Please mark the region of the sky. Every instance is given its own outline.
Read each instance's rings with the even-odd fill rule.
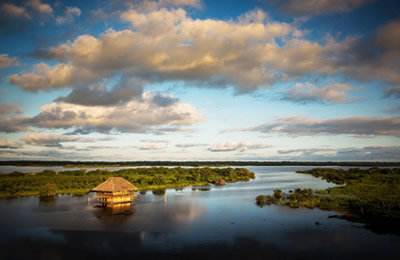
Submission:
[[[242,1],[184,0],[132,1],[112,0],[75,1],[27,0],[15,1],[1,0],[0,6],[0,160],[69,160],[92,161],[178,160],[365,161],[400,161],[400,2],[396,0],[280,0],[252,0]]]

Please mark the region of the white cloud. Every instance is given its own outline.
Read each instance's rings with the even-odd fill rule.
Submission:
[[[46,14],[51,14],[53,13],[53,9],[49,4],[45,4],[43,3],[39,0],[32,0],[28,1],[29,4],[35,11]]]
[[[28,13],[25,7],[20,7],[13,4],[5,3],[4,2],[1,6],[1,9],[4,14],[8,16],[19,18],[21,18],[30,19],[31,17]]]
[[[400,158],[400,146],[368,146],[364,147],[351,147],[335,149],[336,148],[303,148],[282,150],[278,150],[279,156],[267,159],[280,160],[317,160],[328,161],[326,160],[335,161],[346,161],[350,160],[357,161],[361,160],[364,161],[373,161],[377,160],[392,161],[398,161]]]
[[[328,156],[336,155],[336,149],[330,148],[302,148],[300,149],[292,149],[278,150],[278,153],[281,154],[297,154],[298,156],[303,155],[307,155],[305,156],[317,154]]]
[[[0,148],[3,149],[16,149],[22,147],[22,145],[20,143],[12,141],[9,141],[5,139],[0,139]]]
[[[278,46],[275,42],[276,38],[287,36],[294,30],[289,24],[272,22],[264,23],[257,21],[250,23],[243,21],[222,21],[209,19],[205,20],[194,20],[187,16],[183,9],[162,9],[146,13],[140,13],[134,9],[121,14],[121,18],[132,23],[133,29],[120,31],[109,30],[98,38],[88,35],[82,35],[70,44],[65,44],[52,48],[49,55],[63,61],[55,66],[20,75],[15,74],[8,78],[10,82],[17,85],[26,90],[33,91],[66,87],[73,87],[80,84],[92,82],[123,71],[132,75],[153,80],[181,80],[198,81],[204,84],[219,84],[223,86],[228,83],[234,84],[238,90],[245,91],[267,85],[275,80],[274,72],[265,68],[263,58],[265,52],[273,52]]]
[[[62,147],[61,143],[66,142],[92,142],[96,140],[92,138],[86,138],[68,135],[51,134],[42,132],[33,132],[25,135],[20,139],[26,143],[26,144],[34,146],[56,147]]]
[[[74,41],[51,48],[47,56],[60,62],[51,67],[39,63],[32,72],[10,75],[9,82],[29,91],[48,90],[60,88],[72,88],[93,83],[105,78],[114,76],[122,72],[132,77],[143,79],[148,82],[161,81],[183,81],[187,84],[199,87],[223,87],[232,85],[236,91],[242,93],[270,87],[275,83],[303,79],[310,75],[321,77],[341,75],[363,81],[383,80],[391,86],[400,84],[400,53],[396,36],[400,30],[400,22],[392,21],[378,29],[372,41],[359,37],[348,37],[341,41],[329,38],[323,43],[305,39],[297,26],[282,22],[273,22],[262,10],[254,10],[239,17],[235,20],[191,19],[184,9],[161,9],[148,11],[128,10],[121,14],[121,19],[132,24],[132,28],[120,31],[108,30],[97,38],[90,35],[81,35]],[[344,93],[338,88],[339,84],[332,84],[330,88],[314,89],[309,96],[321,95],[331,102],[346,102]],[[306,95],[301,90],[300,95]]]
[[[370,117],[366,116],[337,118],[333,119],[315,119],[298,115],[293,115],[291,116],[281,117],[273,121],[270,121],[258,126],[240,129],[231,129],[234,131],[256,131],[266,133],[278,133],[287,134],[295,136],[330,135],[339,135],[343,134],[358,135],[377,135],[400,136],[400,117]]]
[[[339,83],[329,84],[322,87],[318,87],[311,83],[305,82],[307,83],[298,83],[291,89],[283,94],[283,99],[295,102],[303,103],[312,102],[318,102],[325,103],[323,102],[334,103],[346,103],[350,102],[350,101],[346,92],[347,91],[353,90],[353,88],[346,84]]]
[[[23,112],[23,110],[18,106],[14,104],[0,104],[0,115],[3,114],[12,114],[10,113],[22,114]]]
[[[0,54],[0,68],[8,67],[13,66],[18,66],[20,65],[17,59],[18,58],[12,57],[13,58],[9,57],[8,58],[8,54]]]
[[[146,142],[138,149],[143,150],[164,150],[168,147],[168,143],[151,142]]]
[[[265,149],[273,147],[269,145],[259,144],[254,144],[250,142],[245,142],[229,141],[224,143],[220,142],[215,144],[207,150],[214,152],[224,152],[237,151],[244,152],[248,150]]]
[[[77,16],[78,18],[81,14],[81,10],[77,7],[67,7],[65,11],[64,16],[58,16],[56,19],[56,23],[62,25],[60,24],[72,23]]]
[[[187,143],[183,144],[176,144],[175,147],[184,149],[186,148],[199,147],[204,146],[208,146],[208,144],[200,143]]]
[[[134,133],[145,132],[167,127],[179,127],[192,125],[199,122],[204,122],[204,117],[194,107],[189,104],[178,101],[167,106],[161,106],[153,102],[154,94],[150,92],[145,92],[140,98],[134,99],[121,105],[107,106],[87,106],[58,102],[52,103],[41,107],[41,111],[38,115],[23,122],[26,126],[34,126],[44,128],[63,128],[61,129],[75,128],[88,131],[107,132],[113,131],[120,132],[129,132]]]

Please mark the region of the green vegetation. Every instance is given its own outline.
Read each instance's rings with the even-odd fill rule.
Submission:
[[[315,177],[319,177],[330,182],[343,185],[325,190],[297,189],[292,193],[286,194],[279,190],[275,190],[273,195],[261,195],[256,198],[256,204],[260,206],[268,205],[272,204],[294,208],[302,207],[309,208],[317,208],[325,210],[335,210],[357,219],[361,217],[365,220],[377,222],[378,219],[381,223],[387,222],[392,224],[400,220],[400,168],[388,169],[390,168],[371,168],[366,170],[362,170],[357,168],[347,170],[339,169],[316,168],[311,170],[296,172],[303,174],[310,174]]]
[[[81,194],[86,193],[102,182],[111,177],[122,177],[134,184],[139,190],[162,189],[173,187],[175,188],[196,185],[205,185],[218,183],[222,180],[228,183],[243,181],[248,181],[255,178],[254,173],[244,168],[183,168],[179,167],[173,168],[153,167],[151,168],[123,169],[116,171],[111,171],[100,169],[91,171],[81,170],[62,171],[57,173],[51,170],[46,170],[34,173],[27,173],[15,172],[8,174],[0,174],[0,197],[26,196],[37,195],[50,196],[55,192],[59,194],[65,193],[76,194]]]
[[[39,196],[42,198],[48,198],[55,197],[57,194],[57,185],[48,183],[40,187]]]
[[[67,168],[77,167],[78,168],[91,168],[112,167],[145,166],[185,166],[202,167],[211,166],[215,167],[230,166],[347,166],[354,167],[367,166],[372,167],[395,166],[400,166],[400,162],[372,162],[364,161],[356,162],[343,161],[345,162],[334,161],[318,162],[308,161],[304,162],[298,161],[124,161],[118,162],[96,161],[31,161],[33,160],[25,161],[20,160],[18,161],[0,161],[0,165],[31,166],[29,167],[39,166],[43,167],[48,166],[63,166]]]

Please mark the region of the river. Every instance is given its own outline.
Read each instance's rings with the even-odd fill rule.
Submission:
[[[286,258],[307,259],[313,258],[338,259],[371,258],[398,259],[400,255],[400,237],[395,235],[377,234],[364,228],[362,224],[349,222],[338,218],[328,218],[336,212],[305,209],[293,209],[274,206],[269,206],[261,208],[255,205],[255,196],[262,194],[272,194],[274,189],[280,189],[286,192],[290,189],[301,188],[324,189],[335,185],[309,175],[298,174],[294,171],[315,168],[307,166],[274,167],[256,166],[247,168],[256,173],[256,179],[249,182],[226,184],[225,186],[189,187],[180,190],[168,189],[164,194],[154,193],[150,191],[145,194],[138,194],[138,198],[131,207],[119,211],[96,208],[92,193],[82,196],[61,195],[54,201],[41,201],[36,197],[29,197],[0,200],[0,259],[100,259],[133,258],[152,259],[159,257],[166,259],[267,259]]]

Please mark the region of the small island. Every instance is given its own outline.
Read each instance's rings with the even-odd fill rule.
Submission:
[[[97,169],[92,171],[88,171],[84,169],[55,172],[51,170],[45,170],[38,172],[23,173],[21,172],[15,172],[7,174],[0,174],[0,197],[7,198],[21,196],[35,196],[44,192],[41,189],[47,188],[50,184],[55,187],[57,194],[73,194],[77,195],[87,193],[101,183],[112,177],[122,177],[137,187],[139,191],[148,190],[156,190],[168,188],[180,188],[188,186],[197,186],[215,184],[220,185],[226,183],[230,183],[242,181],[248,181],[255,178],[255,174],[244,168],[213,168],[209,167],[199,168],[187,168],[177,167],[173,168],[159,167],[153,167],[149,168],[128,168],[115,171],[111,171],[104,169]]]

